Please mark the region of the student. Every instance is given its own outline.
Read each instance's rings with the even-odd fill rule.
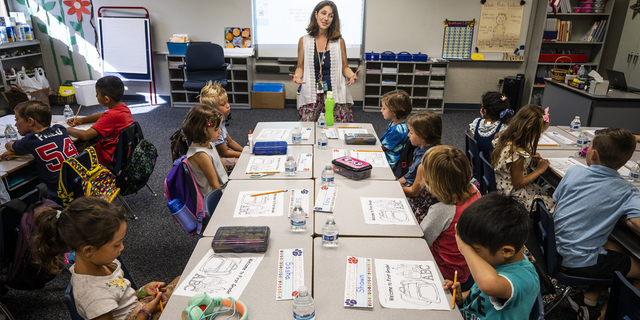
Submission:
[[[553,212],[555,204],[552,198],[546,195],[548,191],[533,182],[549,167],[549,161],[541,158],[536,151],[540,135],[549,128],[549,118],[548,109],[544,110],[539,106],[530,103],[516,113],[507,129],[499,134],[494,143],[496,152],[492,153],[491,162],[495,170],[497,190],[506,195],[513,195],[526,207],[530,206],[537,192],[540,191],[546,206]],[[531,172],[529,167],[533,162],[537,162],[537,168]]]
[[[477,141],[479,151],[484,153],[485,158],[490,159],[493,149],[492,142],[497,132],[506,130],[508,122],[514,113],[510,108],[509,102],[506,96],[498,92],[490,91],[485,93],[482,97],[481,117],[477,118],[468,126],[472,137]]]
[[[406,117],[411,113],[412,109],[411,99],[407,93],[403,90],[396,90],[386,93],[382,98],[382,105],[381,112],[385,120],[391,120],[385,132],[380,140],[382,148],[385,153],[388,162],[392,170],[395,166],[408,136],[409,131],[405,121]]]
[[[121,102],[124,92],[124,86],[120,78],[113,76],[107,76],[99,79],[96,83],[96,95],[100,105],[108,107],[108,111],[81,118],[67,120],[71,127],[67,129],[69,134],[83,141],[88,141],[97,137],[100,137],[96,145],[96,151],[98,155],[99,161],[105,167],[109,168],[113,161],[113,158],[121,130],[133,124],[133,120],[131,112],[127,106]],[[87,130],[80,130],[72,127],[78,125],[96,122],[92,127]]]
[[[230,113],[230,106],[228,102],[228,97],[225,90],[220,83],[216,82],[212,84],[210,80],[205,87],[201,90],[200,97],[200,103],[206,104],[214,107],[224,115],[221,126],[221,132],[222,132],[218,139],[214,144],[223,162],[227,169],[232,170],[234,167],[243,150],[241,146],[231,138],[227,131],[225,122]]]
[[[35,231],[30,240],[31,252],[35,262],[46,268],[53,274],[61,273],[62,255],[70,249],[75,252],[76,263],[70,268],[74,297],[78,313],[85,319],[114,319],[119,320],[130,319],[145,320],[151,318],[151,313],[157,319],[160,313],[159,303],[166,304],[174,289],[179,277],[174,280],[168,285],[162,282],[151,282],[135,291],[131,286],[130,281],[124,278],[120,263],[117,259],[124,247],[123,242],[127,227],[125,211],[102,199],[94,197],[81,197],[72,202],[69,207],[61,211],[48,208],[36,212],[34,219]],[[163,294],[156,294],[156,287]]]
[[[440,145],[432,148],[425,154],[422,164],[424,184],[431,194],[438,199],[439,203],[433,204],[420,224],[424,233],[424,237],[442,274],[445,279],[453,279],[455,270],[458,274],[459,283],[466,283],[470,274],[466,261],[458,249],[455,237],[455,227],[462,212],[472,203],[480,198],[480,193],[470,182],[472,175],[471,166],[465,154],[457,148]],[[470,285],[463,286],[463,291],[469,290]]]
[[[78,153],[65,128],[58,124],[51,126],[51,114],[50,107],[40,101],[32,100],[20,104],[15,108],[16,128],[18,132],[23,138],[17,141],[13,141],[6,143],[5,147],[7,151],[2,156],[2,158],[12,155],[20,155],[31,154],[34,158],[37,167],[39,180],[47,186],[48,194],[48,198],[58,200],[57,192],[58,188],[59,172],[63,162],[69,158],[77,156]]]
[[[458,221],[456,239],[458,247],[465,259],[475,283],[467,294],[461,293],[459,282],[454,283],[447,278],[444,283],[445,289],[457,288],[455,298],[464,319],[528,319],[540,289],[539,279],[534,267],[523,254],[523,246],[528,236],[530,225],[528,210],[513,197],[494,192],[484,196],[473,203],[462,212]]]
[[[222,162],[218,153],[212,144],[217,141],[221,133],[221,125],[223,117],[222,113],[210,105],[200,104],[193,107],[187,115],[183,123],[182,129],[187,139],[192,142],[187,153],[188,162],[191,168],[200,192],[203,196],[216,189],[224,190],[228,181],[227,170]]]
[[[640,288],[640,261],[631,255],[618,244],[607,239],[619,219],[625,215],[628,226],[640,232],[640,194],[635,186],[626,180],[617,172],[633,155],[636,147],[635,137],[628,130],[608,128],[598,131],[594,137],[586,156],[588,167],[576,166],[569,168],[554,193],[554,198],[558,203],[554,215],[554,221],[556,233],[557,251],[562,257],[561,265],[566,273],[578,276],[612,279],[615,271],[619,271],[628,278],[633,279],[635,288]],[[605,286],[593,286],[568,299],[575,312],[582,308],[581,314],[586,319],[597,319],[600,315],[600,311],[596,304],[600,292],[604,290]],[[603,308],[601,318],[605,318]]]
[[[412,145],[417,147],[414,151],[412,163],[407,174],[397,180],[401,184],[418,222],[419,224],[423,219],[431,205],[437,203],[437,199],[430,194],[422,184],[423,168],[420,164],[426,151],[435,146],[441,144],[442,128],[442,120],[438,115],[430,111],[422,111],[408,119],[407,124],[409,131],[408,137]]]

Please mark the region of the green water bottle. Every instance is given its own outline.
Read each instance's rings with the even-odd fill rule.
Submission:
[[[334,110],[335,102],[333,98],[333,92],[331,91],[327,91],[327,96],[325,100],[325,111],[326,125],[331,127],[334,123]]]

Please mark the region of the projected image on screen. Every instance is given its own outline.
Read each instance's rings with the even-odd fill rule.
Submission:
[[[306,27],[308,26],[312,11],[315,6],[321,0],[253,0],[254,46],[257,50],[257,57],[297,58],[297,48],[300,37],[306,34]],[[342,36],[345,41],[348,58],[361,58],[361,53],[363,34],[364,0],[333,0],[337,7],[340,18]]]

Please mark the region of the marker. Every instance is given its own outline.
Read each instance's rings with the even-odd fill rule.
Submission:
[[[280,193],[289,191],[287,190],[279,190],[277,191],[266,192],[264,193],[252,194],[251,197],[253,197],[265,195]]]
[[[455,306],[456,289],[455,287],[454,287],[453,292],[453,297],[452,308],[456,307]],[[454,278],[454,285],[457,281],[457,271],[455,271]]]

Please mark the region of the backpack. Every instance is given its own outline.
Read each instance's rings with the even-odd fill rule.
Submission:
[[[186,154],[189,148],[190,142],[186,138],[186,137],[180,128],[170,137],[171,145],[172,161],[175,161],[182,156]]]
[[[189,235],[199,235],[208,222],[207,215],[204,209],[203,199],[198,187],[194,182],[193,175],[185,154],[176,160],[173,167],[165,180],[165,195],[167,204],[174,199],[181,199],[184,204],[190,211],[193,214],[197,221],[197,228],[189,233]]]
[[[410,167],[413,160],[413,153],[416,147],[412,145],[409,139],[407,139],[404,144],[403,148],[394,168],[393,167],[393,172],[397,180],[398,179],[403,176],[408,172]]]
[[[158,155],[156,147],[148,140],[143,139],[135,146],[128,158],[127,164],[126,164],[116,180],[116,186],[120,188],[120,194],[124,196],[135,193],[146,185],[153,172]]]
[[[116,176],[99,163],[95,149],[90,147],[74,158],[70,158],[64,161],[60,170],[60,174],[58,186],[58,197],[63,201],[63,205],[67,206],[75,199],[82,196],[95,196],[110,202],[118,195],[119,190],[116,186]]]

